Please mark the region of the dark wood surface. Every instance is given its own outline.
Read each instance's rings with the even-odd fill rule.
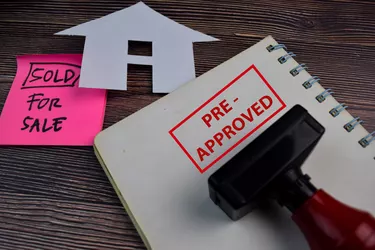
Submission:
[[[321,77],[323,86],[333,88],[337,99],[348,104],[353,115],[359,115],[364,119],[368,130],[375,130],[375,2],[342,0],[330,1],[297,1],[281,0],[250,1],[228,0],[202,1],[153,0],[145,2],[151,7],[170,18],[194,29],[219,38],[221,42],[194,44],[197,73],[199,75],[230,58],[271,33],[279,42],[287,44],[289,50],[297,53],[297,61],[308,64],[310,73]],[[91,147],[0,147],[0,249],[145,249],[135,229],[95,157]],[[16,71],[15,55],[42,53],[81,53],[85,40],[81,37],[52,36],[54,33],[75,25],[97,18],[129,6],[137,1],[96,1],[78,0],[22,1],[0,1],[0,107],[1,111]],[[149,67],[133,67],[131,73],[127,91],[109,91],[104,128],[109,126],[163,96],[151,93],[151,72]]]

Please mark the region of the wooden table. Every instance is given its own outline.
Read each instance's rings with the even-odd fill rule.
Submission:
[[[335,89],[335,98],[349,105],[350,112],[366,120],[366,129],[375,130],[375,3],[371,1],[351,1],[347,0],[325,1],[297,1],[281,0],[249,1],[229,0],[201,1],[153,0],[145,2],[152,8],[182,24],[220,39],[220,42],[195,44],[196,68],[199,75],[230,58],[270,34],[287,45],[289,50],[297,53],[297,61],[308,64],[310,73],[320,76],[324,87]],[[0,249],[103,249],[144,249],[143,244],[94,155],[92,147],[0,147]],[[53,0],[49,1],[12,1],[0,3],[0,111],[3,106],[16,71],[16,54],[81,53],[85,40],[81,37],[52,36],[54,33],[75,25],[97,18],[129,6],[136,1],[88,1]],[[108,127],[161,97],[151,92],[151,70],[146,67],[134,67],[129,77],[128,91],[109,91],[104,127]]]

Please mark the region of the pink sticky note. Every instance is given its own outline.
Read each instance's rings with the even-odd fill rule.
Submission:
[[[78,88],[82,55],[30,55],[17,57],[18,70],[0,117],[0,145],[93,145],[95,135],[102,130],[106,100],[106,90]]]

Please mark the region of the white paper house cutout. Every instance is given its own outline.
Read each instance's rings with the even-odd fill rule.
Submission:
[[[86,23],[81,24],[57,33],[57,35],[73,35],[86,36],[83,57],[80,80],[80,87],[122,90],[127,90],[127,64],[152,65],[153,75],[153,93],[169,93],[181,85],[195,78],[195,71],[193,47],[193,42],[201,42],[216,41],[217,39],[186,27],[164,16],[150,8],[142,2],[140,2],[132,6]],[[152,57],[128,55],[128,47],[129,41],[137,41],[152,42]]]

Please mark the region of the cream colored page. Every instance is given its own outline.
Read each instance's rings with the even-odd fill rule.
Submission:
[[[293,78],[288,71],[298,65],[293,59],[282,65],[276,60],[287,52],[279,50],[270,53],[265,48],[270,44],[277,44],[270,36],[263,41],[156,102],[100,133],[95,144],[101,156],[128,205],[134,217],[154,250],[184,249],[226,249],[230,248],[238,250],[308,249],[306,242],[299,231],[289,218],[290,214],[283,208],[272,208],[254,212],[234,223],[209,199],[207,180],[209,176],[297,103],[302,105],[325,127],[327,132],[304,166],[304,170],[313,178],[313,182],[343,201],[352,205],[363,208],[375,213],[375,200],[370,198],[375,187],[374,144],[364,149],[357,142],[367,133],[361,126],[350,133],[343,129],[343,125],[353,118],[345,111],[335,119],[327,112],[338,103],[331,97],[322,103],[318,103],[314,97],[324,90],[318,84],[307,90],[300,85],[311,76],[305,71]],[[252,70],[215,99],[196,113],[194,119],[187,128],[175,132],[189,152],[194,152],[194,148],[200,146],[212,136],[262,97],[266,95],[273,97],[275,105],[266,110],[261,114],[271,117],[269,121],[246,137],[249,132],[266,120],[260,116],[237,133],[236,140],[245,139],[222,157],[202,174],[172,137],[170,131],[188,116],[239,75],[248,69],[253,64],[282,101],[271,95],[269,89],[260,85],[259,77]],[[202,117],[224,99],[231,101],[233,110],[207,129],[202,124]],[[215,150],[207,159],[208,164],[234,146],[233,141],[229,140]],[[199,157],[192,155],[193,160],[199,161]]]

